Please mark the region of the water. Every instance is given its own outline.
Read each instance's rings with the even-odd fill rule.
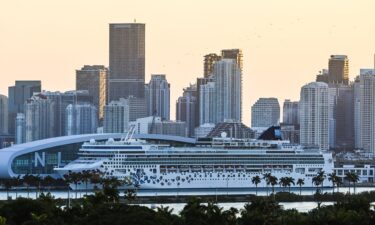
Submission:
[[[141,191],[136,195],[141,196],[171,196],[186,195],[190,196],[205,195],[238,195],[255,194],[255,190],[217,190],[201,192],[202,191],[194,191],[174,190],[176,191],[162,192]],[[317,203],[313,202],[281,202],[280,205],[285,209],[296,209],[301,212],[307,212],[312,209],[317,207]],[[139,204],[151,208],[163,206],[172,208],[174,213],[178,213],[182,210],[186,203],[169,203],[167,204]],[[35,199],[36,195],[35,190],[31,190],[29,194],[25,191],[18,191],[17,193],[14,191],[9,192],[9,196],[15,200],[17,194],[18,197],[29,197]],[[242,209],[246,202],[238,202],[234,203],[219,203],[218,205],[225,210],[233,207],[238,209]],[[56,198],[60,198],[65,199],[69,196],[67,191],[51,191],[51,194]],[[356,187],[356,193],[359,193],[369,191],[375,191],[375,187]],[[310,195],[315,193],[316,189],[314,188],[308,188],[302,190],[302,195]],[[0,200],[4,200],[8,197],[6,191],[0,191]],[[267,191],[263,188],[258,191],[258,196],[267,196]],[[345,193],[349,192],[349,188],[345,187],[341,187],[340,190],[341,193]],[[82,197],[87,193],[84,191],[77,192],[77,197]],[[76,194],[75,191],[70,191],[70,198],[74,199]],[[299,194],[299,189],[292,189],[292,193]],[[321,205],[332,205],[334,202],[325,202]],[[331,193],[333,189],[324,189],[324,192]],[[350,188],[352,193],[354,188]],[[268,193],[272,193],[270,188]],[[88,192],[88,194],[92,194],[92,192]],[[123,195],[123,191],[119,194]]]
[[[317,207],[317,203],[315,202],[282,202],[278,203],[284,208],[282,209],[295,209],[299,211],[300,212],[307,212]],[[140,204],[140,205],[152,208],[163,206],[164,207],[168,207],[174,211],[171,213],[177,214],[182,210],[185,205],[185,203],[171,203],[169,204]],[[223,210],[227,210],[231,208],[231,207],[235,208],[239,210],[243,208],[246,203],[247,202],[237,202],[235,203],[218,203],[219,206],[223,208]],[[322,206],[327,205],[331,205],[334,203],[332,202],[325,202],[320,205]]]

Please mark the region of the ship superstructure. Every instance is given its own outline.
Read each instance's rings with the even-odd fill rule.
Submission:
[[[292,177],[296,181],[300,178],[304,179],[305,187],[312,187],[312,179],[318,172],[323,171],[327,174],[332,172],[333,165],[332,154],[311,148],[307,149],[300,146],[291,144],[287,141],[277,140],[257,140],[228,138],[224,137],[200,140],[192,147],[174,147],[169,145],[149,143],[143,140],[128,138],[117,141],[111,139],[105,142],[97,142],[93,140],[83,144],[79,152],[79,158],[62,168],[55,168],[62,175],[69,172],[78,172],[86,170],[97,170],[107,177],[115,177],[121,180],[130,180],[131,184],[142,189],[174,189],[178,188],[189,189],[236,188],[244,188],[255,187],[251,180],[255,175],[263,178],[264,174],[270,173],[278,178],[285,177]],[[323,186],[331,186],[331,182],[325,179]],[[266,186],[266,180],[262,179],[259,187]]]

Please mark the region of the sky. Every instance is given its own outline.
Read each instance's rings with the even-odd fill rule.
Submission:
[[[317,73],[322,69],[328,67],[328,57],[333,54],[347,54],[350,61],[350,79],[359,74],[359,68],[372,68],[374,64],[375,42],[375,0],[283,0],[233,0],[229,1],[217,0],[147,0],[11,0],[0,0],[0,94],[7,94],[7,87],[13,85],[15,80],[42,80],[42,89],[52,91],[75,90],[75,70],[86,64],[98,64],[108,66],[109,23],[125,23],[134,21],[146,24],[146,83],[152,74],[164,73],[171,84],[171,117],[175,119],[175,101],[182,93],[182,89],[203,75],[203,55],[210,53],[220,53],[220,49],[240,48],[243,52],[243,122],[250,126],[250,112],[252,104],[260,97],[278,97],[281,108],[284,99],[298,100],[300,89],[304,84],[314,81]]]

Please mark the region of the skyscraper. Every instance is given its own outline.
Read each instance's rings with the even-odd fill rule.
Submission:
[[[221,56],[218,55],[214,53],[212,53],[204,56],[204,78],[208,78],[213,72],[214,65],[217,61],[221,60]]]
[[[33,94],[33,93],[40,92],[41,90],[41,81],[16,81],[14,86],[10,86],[8,89],[8,108],[9,112],[8,119],[9,117],[8,128],[9,134],[15,134],[15,129],[16,119],[17,113],[24,113],[24,111],[25,101],[30,98]]]
[[[166,76],[163,74],[157,74],[159,75],[153,74],[155,75],[151,75],[151,79],[149,83],[145,87],[145,92],[146,92],[145,96],[147,104],[147,116],[158,116],[165,120],[170,120],[170,85],[166,79]]]
[[[347,56],[345,55],[331,55],[330,59],[329,60],[328,79],[328,83],[340,83],[345,84],[347,85],[349,81],[349,61]]]
[[[329,149],[328,134],[328,84],[321,82],[311,82],[301,88],[300,97],[300,143],[305,146],[315,146],[325,150]]]
[[[231,59],[235,60],[236,63],[240,69],[241,74],[242,74],[243,66],[243,57],[242,50],[240,49],[224,49],[226,50],[222,50],[222,59]]]
[[[128,130],[129,122],[129,107],[128,103],[125,99],[121,99],[117,101],[112,101],[107,105],[104,108],[104,120],[103,127],[104,133],[123,133]]]
[[[66,118],[65,122],[66,130],[66,134],[68,135],[89,134],[96,133],[98,123],[97,116],[97,109],[94,105],[88,104],[71,104],[67,106],[66,111]]]
[[[215,63],[214,67],[214,71],[215,93],[216,110],[215,123],[222,122],[226,119],[232,119],[236,121],[240,122],[242,118],[241,112],[242,104],[242,86],[241,82],[242,78],[240,68],[237,63],[234,59],[223,59]]]
[[[198,87],[200,87],[199,94],[199,121],[200,125],[207,123],[214,123],[215,113],[216,113],[215,106],[215,83],[213,82],[209,82],[207,83]]]
[[[188,131],[188,136],[193,138],[194,134],[194,130],[196,126],[196,122],[198,118],[197,115],[196,111],[197,103],[197,89],[196,85],[190,85],[190,86],[184,89],[183,96],[179,97],[176,103],[176,120],[178,121],[182,121],[186,122],[187,129]]]
[[[251,127],[263,128],[267,128],[271,126],[278,125],[280,118],[280,106],[277,98],[259,98],[253,105],[251,109],[252,112],[251,117]]]
[[[102,119],[104,115],[104,107],[107,102],[107,82],[108,70],[105,66],[101,65],[94,65],[92,66],[88,65],[84,65],[80,70],[76,70],[76,90],[88,90],[90,95],[93,97],[93,102],[94,106],[98,109],[98,113],[99,119]]]
[[[360,76],[357,76],[354,81],[353,86],[353,101],[354,113],[353,111],[354,117],[354,144],[356,149],[362,148],[361,147],[361,103],[360,105],[361,99],[361,91]]]
[[[145,24],[135,23],[120,23],[118,24],[110,24],[109,31],[109,70],[110,70],[108,87],[109,89],[109,101],[116,100],[120,98],[127,98],[131,95],[138,98],[144,98],[145,68]]]
[[[25,127],[26,129],[25,134],[25,138],[26,142],[49,138],[54,136],[54,109],[55,105],[53,101],[42,94],[37,95],[33,95],[30,99],[28,99],[25,104]]]
[[[297,101],[291,101],[288,99],[286,99],[283,104],[283,122],[284,124],[293,125],[298,125],[299,123],[299,102]]]
[[[7,134],[8,132],[8,99],[6,96],[2,95],[0,95],[0,135],[3,134]]]
[[[55,105],[54,110],[54,136],[60,136],[67,135],[66,129],[66,109],[69,104],[93,104],[93,97],[90,95],[88,90],[80,90],[76,91],[67,91],[63,93],[59,92],[55,92],[43,91],[42,95],[47,97],[48,99],[52,100]]]
[[[374,96],[375,90],[375,69],[361,69],[360,72],[360,136],[361,142],[360,147],[366,150],[370,151],[375,152],[375,94]]]

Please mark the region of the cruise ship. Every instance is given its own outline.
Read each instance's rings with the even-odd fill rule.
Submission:
[[[157,190],[164,189],[179,189],[197,190],[227,188],[227,189],[256,188],[251,179],[255,176],[263,178],[265,174],[270,173],[278,178],[285,177],[293,177],[295,182],[300,178],[304,179],[304,187],[312,187],[312,179],[318,172],[323,171],[327,174],[332,172],[333,166],[332,154],[312,148],[307,149],[284,140],[239,139],[229,138],[224,133],[222,137],[201,139],[196,142],[195,146],[183,147],[178,147],[162,144],[156,144],[133,138],[130,136],[117,141],[110,139],[104,142],[91,141],[83,144],[79,151],[79,158],[63,167],[54,169],[61,175],[71,172],[78,172],[90,170],[98,170],[105,177],[115,177],[121,180],[131,181],[125,186],[135,186],[141,189]],[[258,187],[267,187],[265,179],[261,179]],[[333,186],[326,178],[322,186],[329,187]]]

